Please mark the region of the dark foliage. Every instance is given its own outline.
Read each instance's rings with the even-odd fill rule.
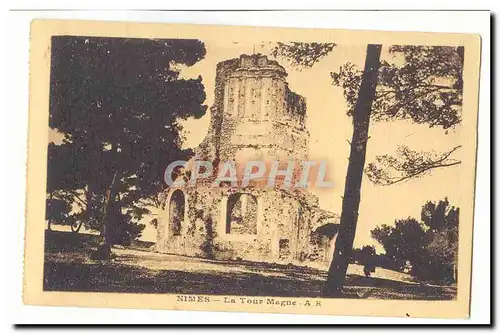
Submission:
[[[68,199],[62,198],[49,198],[46,202],[46,219],[51,223],[55,223],[65,225],[70,225],[74,223],[74,218],[71,214],[71,204],[72,202]]]
[[[395,156],[386,154],[377,156],[374,162],[369,163],[365,169],[366,176],[375,184],[385,186],[420,178],[431,173],[432,169],[455,166],[462,162],[450,156],[462,146],[457,146],[451,149],[441,153],[437,153],[433,151],[424,151],[420,152],[410,149],[408,146],[400,145]]]
[[[377,254],[375,248],[372,246],[364,246],[361,248],[354,248],[352,252],[350,263],[357,263],[363,265],[372,265],[374,269],[378,267],[382,268],[395,271],[402,271],[404,263],[400,260],[396,259],[390,257],[385,254]]]
[[[462,108],[462,88],[463,48],[436,46],[390,46],[389,51],[394,57],[391,62],[384,60],[380,62],[379,78],[371,116],[374,121],[410,120],[419,124],[426,124],[431,127],[439,126],[445,129],[451,128],[460,123]],[[343,88],[348,107],[348,114],[352,114],[358,95],[361,78],[364,73],[349,62],[340,67],[339,71],[331,73],[334,84]]]
[[[464,47],[418,46],[391,46],[389,50],[397,58],[392,62],[380,60],[380,52],[370,54],[370,48],[376,47],[368,45],[364,70],[357,69],[353,64],[347,63],[341,66],[338,72],[332,72],[331,76],[334,84],[343,88],[348,107],[347,114],[353,116],[353,135],[342,208],[341,227],[336,243],[335,252],[325,290],[326,295],[337,294],[341,292],[355,233],[360,199],[360,192],[362,175],[357,175],[359,167],[364,168],[370,118],[376,121],[409,120],[419,124],[426,124],[430,127],[439,126],[446,130],[461,123],[463,79],[462,75],[464,59]],[[415,166],[390,158],[380,159],[391,162],[390,167],[394,169],[410,167],[399,172],[404,175],[395,178],[376,164],[370,164],[367,171],[372,180],[381,184],[390,184],[414,177],[420,177],[433,168],[450,166],[458,163],[447,160],[456,148],[444,153],[435,160],[431,158],[412,154],[416,161],[423,160],[424,164]],[[281,45],[276,46],[284,58],[294,59],[297,64],[311,66],[331,51],[324,52],[308,51],[307,43],[295,43],[285,47]],[[376,78],[372,78],[375,70],[377,73]],[[311,56],[314,61],[308,61]],[[407,149],[408,153],[415,152]]]
[[[457,280],[456,270],[458,250],[458,221],[459,209],[454,207],[446,199],[437,203],[427,202],[422,209],[422,223],[411,217],[396,221],[394,226],[382,225],[371,231],[372,237],[384,247],[387,256],[397,262],[402,263],[409,261],[412,267],[412,274],[419,279],[424,280],[442,282],[452,282]]]
[[[440,126],[447,132],[449,128],[453,128],[461,122],[463,83],[462,75],[464,47],[424,46],[410,46],[391,46],[388,51],[394,56],[392,61],[381,61],[376,95],[374,99],[371,114],[372,119],[377,121],[409,120],[418,124],[426,124],[430,127]],[[428,152],[417,152],[405,146],[400,146],[396,156],[386,155],[377,156],[376,161],[368,164],[365,171],[370,180],[378,185],[388,185],[424,176],[436,168],[455,166],[461,162],[450,157],[460,146],[455,147],[442,153]],[[341,66],[338,72],[331,73],[334,84],[343,88],[348,107],[348,114],[352,114],[354,106],[357,101],[360,83],[363,72],[350,63]]]
[[[203,43],[197,40],[163,40],[58,36],[52,38],[50,109],[49,125],[65,135],[62,145],[49,147],[48,182],[48,193],[55,190],[71,193],[78,202],[78,196],[85,211],[84,219],[89,228],[103,231],[106,217],[114,220],[114,227],[107,230],[117,232],[115,240],[124,240],[138,236],[142,227],[132,222],[148,212],[141,199],[153,198],[163,188],[162,175],[169,162],[186,157],[190,152],[181,150],[181,127],[178,121],[190,117],[200,118],[206,112],[204,87],[201,79],[180,79],[178,71],[172,69],[172,64],[192,65],[204,57],[206,51]],[[105,195],[108,190],[110,197],[108,201]]]
[[[292,65],[297,67],[298,69],[312,67],[324,57],[328,55],[333,50],[336,45],[335,43],[318,43],[314,42],[310,43],[300,42],[290,42],[288,43],[278,42],[271,52],[271,55],[275,57],[280,57],[288,60]]]
[[[364,245],[361,249],[354,249],[351,255],[351,259],[350,263],[356,262],[364,266],[363,270],[366,277],[370,277],[372,272],[374,272],[377,265],[377,256],[375,248],[372,246],[368,246]]]

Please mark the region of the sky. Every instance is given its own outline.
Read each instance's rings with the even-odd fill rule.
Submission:
[[[334,184],[333,188],[320,189],[314,188],[310,190],[319,198],[320,206],[340,215],[349,153],[349,144],[352,134],[352,120],[346,113],[347,109],[342,88],[333,86],[330,73],[338,70],[341,65],[349,61],[359,68],[363,68],[366,50],[366,45],[357,44],[353,40],[353,44],[336,46],[330,54],[311,68],[299,70],[283,59],[277,59],[288,73],[287,81],[291,90],[305,97],[307,105],[307,114],[306,126],[310,133],[309,160],[327,160],[329,178]],[[448,197],[452,205],[460,206],[462,199],[458,195],[462,186],[460,182],[463,168],[461,164],[455,166],[435,170],[429,175],[400,184],[389,186],[376,186],[364,176],[362,186],[358,225],[354,243],[356,247],[373,244],[379,253],[384,249],[371,237],[370,231],[380,224],[394,225],[395,219],[411,217],[419,219],[422,205],[427,201],[437,201]],[[367,150],[366,163],[373,161],[376,155],[395,153],[398,145],[406,145],[415,150],[441,152],[461,144],[460,140],[464,140],[460,126],[445,133],[441,128],[430,128],[426,125],[413,124],[408,121],[371,122]],[[243,54],[262,53],[273,59],[269,54],[274,41],[254,44],[215,37],[211,40],[204,40],[207,51],[205,58],[190,67],[180,67],[181,78],[196,78],[201,75],[207,96],[205,105],[212,106],[214,98],[215,72],[217,63]],[[191,119],[183,122],[185,139],[183,146],[195,148],[206,136],[210,122],[210,110],[199,120]],[[157,231],[147,223],[142,239],[155,241]],[[390,60],[392,56],[387,51],[387,46],[382,47],[382,59]],[[57,133],[51,131],[51,140],[57,141]],[[462,159],[460,149],[453,156],[457,159]],[[149,222],[153,216],[147,216],[143,222]]]

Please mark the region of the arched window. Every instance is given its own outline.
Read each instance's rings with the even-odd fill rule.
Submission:
[[[180,190],[175,190],[172,195],[170,199],[169,210],[169,227],[170,235],[181,235],[182,222],[184,221],[185,205],[185,198],[184,193]]]
[[[290,243],[289,239],[280,239],[279,242],[279,259],[286,259],[290,257],[291,252],[290,247]]]
[[[235,193],[237,194],[232,194],[228,197],[226,219],[226,234],[257,234],[257,200],[254,195]]]
[[[318,227],[311,235],[311,242],[316,245],[318,249],[318,253],[322,259],[328,263],[331,261],[333,254],[335,242],[335,237],[339,230],[339,224],[329,223],[325,220],[325,224]]]

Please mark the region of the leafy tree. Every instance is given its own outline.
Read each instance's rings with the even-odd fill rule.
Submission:
[[[377,265],[378,260],[375,248],[372,246],[365,245],[360,249],[355,247],[352,252],[351,259],[350,263],[356,263],[360,264],[364,266],[364,273],[368,278],[371,274],[371,272],[374,272]]]
[[[386,61],[381,62],[380,78],[373,110],[373,119],[378,121],[401,120],[409,120],[419,124],[426,124],[430,127],[442,127],[448,134],[448,129],[453,128],[461,122],[463,87],[463,73],[464,47],[420,46],[391,46],[388,51],[396,58],[403,58],[404,63],[400,66]],[[390,185],[429,174],[433,169],[458,165],[462,161],[452,158],[453,153],[462,146],[456,146],[443,152],[419,152],[412,150],[406,146],[400,145],[395,156],[385,155],[378,156],[374,162],[369,163],[365,171],[370,180],[378,185]],[[346,86],[346,90],[354,90],[356,86],[348,85],[349,81],[342,80],[346,75],[341,71],[337,74],[339,82]]]
[[[375,267],[376,267],[374,262],[376,254],[376,253],[375,249],[371,246],[364,246],[361,250],[361,254],[363,259],[364,269],[364,273],[366,277],[367,277],[371,276],[371,272],[375,272]]]
[[[370,262],[372,257],[376,255],[376,251],[374,247],[372,246],[365,245],[360,249],[361,263],[364,264]]]
[[[458,243],[459,213],[459,208],[451,206],[447,198],[436,203],[428,201],[423,207],[421,214],[421,218],[425,225],[429,227],[428,233],[430,241],[427,247],[427,251],[436,263],[440,264],[440,279],[446,279],[452,281],[457,281]]]
[[[464,47],[397,45],[388,47],[388,51],[393,57],[391,61],[381,60],[378,81],[371,114],[371,118],[376,121],[410,120],[419,124],[426,124],[431,127],[439,126],[445,129],[451,128],[460,123],[461,119],[463,81],[462,76]],[[348,108],[348,114],[352,114],[358,98],[363,72],[351,63],[346,63],[340,67],[339,71],[331,73],[334,84],[343,88]]]
[[[51,230],[51,224],[56,221],[58,224],[69,225],[73,225],[73,218],[71,215],[71,202],[64,199],[58,198],[48,198],[46,202],[46,218],[48,221],[48,230]]]
[[[341,66],[338,72],[331,72],[333,84],[342,87],[348,107],[347,113],[353,117],[353,135],[345,185],[339,234],[336,241],[334,257],[330,268],[324,293],[327,297],[341,294],[357,224],[362,176],[364,168],[370,121],[409,120],[415,123],[442,127],[446,131],[461,122],[462,91],[463,87],[462,75],[464,47],[416,46],[389,46],[389,52],[399,59],[389,62],[380,58],[382,45],[368,45],[364,70],[358,69],[351,62]],[[391,184],[414,177],[419,177],[431,169],[453,165],[448,159],[454,149],[440,155],[423,157],[419,168],[415,170],[413,165],[404,160],[379,158],[381,162],[389,162],[388,166],[401,174],[398,178],[374,163],[369,164],[366,173],[373,182],[380,184]],[[308,44],[296,42],[285,46],[278,44],[272,54],[291,60],[300,65],[312,66],[332,49],[303,47]],[[402,148],[402,152],[412,153],[418,157],[417,152]]]
[[[455,151],[461,147],[460,145],[442,153],[438,153],[431,151],[424,152],[424,151],[419,152],[412,150],[406,146],[400,145],[395,156],[385,154],[377,156],[375,162],[369,163],[365,170],[366,175],[377,185],[391,185],[411,179],[420,178],[430,173],[433,169],[458,165],[461,161],[450,157]]]
[[[458,223],[459,209],[455,207],[450,205],[449,201],[446,197],[444,200],[441,200],[437,203],[429,201],[422,207],[421,214],[421,219],[424,223],[427,226],[433,231],[437,232],[441,232],[445,230],[458,230]]]
[[[383,225],[371,231],[372,237],[380,243],[384,247],[387,256],[401,267],[406,261],[410,261],[412,268],[412,274],[418,277],[419,269],[429,264],[429,257],[426,251],[427,239],[425,231],[425,226],[413,218],[409,217],[406,219],[396,220],[394,226]]]
[[[46,217],[48,221],[48,228],[50,231],[52,222],[65,225],[70,225],[74,232],[78,232],[81,227],[82,212],[73,212],[73,203],[76,203],[80,210],[87,208],[85,200],[77,190],[85,185],[78,182],[78,178],[74,177],[77,167],[83,161],[78,161],[74,151],[74,147],[70,144],[64,145],[57,145],[50,143],[48,147],[48,164],[51,168],[48,169],[47,188]]]
[[[311,67],[321,60],[321,59],[329,54],[333,50],[336,45],[335,43],[322,43],[288,42],[290,43],[277,42],[276,46],[271,50],[271,55],[275,57],[280,57],[288,60],[293,65],[300,69]]]
[[[163,188],[163,171],[170,161],[187,157],[190,152],[181,150],[181,126],[178,121],[190,117],[200,118],[206,112],[204,87],[201,79],[180,79],[178,71],[173,69],[174,64],[190,66],[203,58],[206,51],[202,41],[174,39],[169,40],[56,36],[52,38],[50,109],[49,126],[65,134],[60,157],[49,161],[49,182],[66,191],[84,190],[87,196],[84,202],[89,212],[88,217],[104,235],[106,244],[112,243],[116,234],[134,219],[139,219],[148,211],[141,203],[141,198],[152,198]]]
[[[388,256],[395,259],[397,258],[414,261],[419,258],[421,250],[426,244],[426,234],[424,229],[424,225],[413,218],[409,217],[408,218],[395,221],[395,226],[391,227],[383,225],[374,229],[371,233],[373,238],[379,242],[384,248]]]
[[[401,264],[410,260],[413,275],[422,280],[443,281],[457,281],[456,269],[458,246],[458,209],[450,205],[447,199],[438,203],[428,202],[422,207],[422,224],[413,218],[409,218],[396,221],[394,226],[381,225],[370,232],[372,237],[380,243],[384,248],[388,257]]]

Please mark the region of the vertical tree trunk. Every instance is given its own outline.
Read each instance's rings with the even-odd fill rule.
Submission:
[[[457,53],[459,57],[461,65],[461,69],[459,75],[458,73],[457,87],[459,90],[463,90],[463,74],[464,56],[464,48],[463,46],[459,46],[458,48],[457,46]]]
[[[76,226],[75,227],[72,223],[71,228],[72,232],[77,234],[80,230],[84,223],[85,222],[89,222],[92,214],[91,210],[92,208],[92,204],[91,202],[92,198],[89,185],[86,186],[85,195],[85,201],[86,205],[85,210],[85,214],[82,220],[78,222]]]
[[[115,195],[114,192],[116,181],[117,175],[116,171],[109,187],[106,191],[105,196],[104,205],[102,234],[104,238],[103,243],[99,247],[97,251],[93,254],[92,258],[96,260],[107,260],[111,258],[112,233],[111,224],[111,211],[113,204]]]
[[[113,204],[115,197],[114,190],[117,176],[117,172],[115,172],[111,183],[108,189],[106,190],[104,207],[103,222],[103,229],[104,241],[111,246],[111,235],[112,231],[110,218]]]
[[[360,191],[365,161],[369,127],[372,104],[374,100],[380,64],[381,45],[369,44],[367,47],[365,65],[357,101],[353,113],[353,133],[345,186],[339,230],[335,245],[334,257],[330,266],[327,280],[324,291],[324,297],[330,297],[337,296],[341,294],[350,257],[352,252],[352,248],[356,230],[360,200]]]
[[[51,227],[52,223],[52,221],[50,217],[50,213],[48,216],[48,231],[52,231]],[[53,197],[52,194],[52,192],[50,192],[49,197],[49,203],[52,204],[51,202]]]
[[[87,222],[88,224],[92,218],[93,211],[92,193],[92,189],[90,185],[90,183],[87,187],[85,195],[86,197],[86,206],[85,219]]]
[[[92,193],[92,189],[90,184],[88,184],[86,188],[87,188],[85,192],[86,204],[84,220],[79,224],[76,230],[76,233],[78,233],[80,229],[85,222],[89,225],[91,220],[95,216],[93,212],[94,207],[93,202]]]

